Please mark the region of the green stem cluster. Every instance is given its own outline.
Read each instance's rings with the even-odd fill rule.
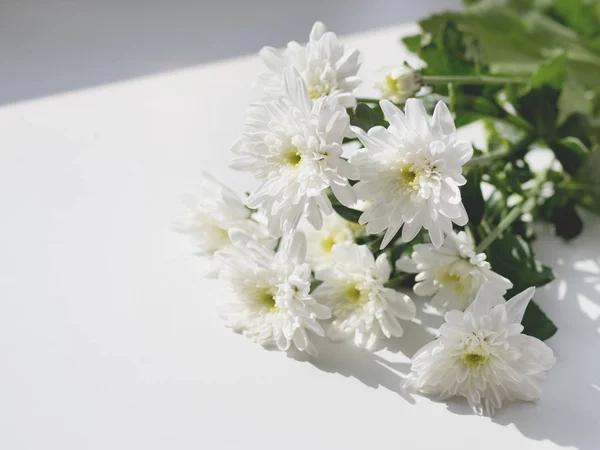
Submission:
[[[535,207],[537,200],[535,195],[526,199],[512,209],[501,221],[479,244],[476,249],[477,254],[485,251],[489,245],[495,241],[512,223],[524,214],[530,211]]]

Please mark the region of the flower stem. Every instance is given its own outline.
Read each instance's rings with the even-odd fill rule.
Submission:
[[[537,139],[534,133],[527,134],[513,145],[510,149],[493,152],[480,156],[471,158],[464,166],[469,167],[481,165],[485,165],[489,162],[505,158],[512,155],[515,158],[520,158],[525,150]]]
[[[472,158],[464,165],[468,167],[473,166],[484,165],[491,161],[503,158],[511,153],[503,150],[504,151],[499,151],[476,157]]]
[[[449,83],[463,85],[493,85],[516,84],[522,84],[527,83],[528,80],[524,78],[502,77],[480,75],[478,76],[422,76],[421,78],[425,84],[447,84]]]
[[[496,228],[493,229],[476,248],[476,253],[481,253],[494,241],[517,219],[522,215],[535,207],[536,203],[536,196],[534,192],[533,196],[523,201],[512,209],[501,221]]]

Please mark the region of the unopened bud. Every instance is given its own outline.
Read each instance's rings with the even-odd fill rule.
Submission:
[[[391,101],[397,104],[403,104],[409,98],[413,97],[420,89],[422,84],[420,75],[409,67],[405,66],[401,66],[389,70],[382,81],[375,84],[375,87],[381,91],[382,97]]]

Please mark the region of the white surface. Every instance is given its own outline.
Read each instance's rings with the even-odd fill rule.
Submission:
[[[223,328],[214,312],[216,301],[230,294],[222,284],[202,278],[203,265],[186,240],[168,229],[180,210],[178,196],[194,192],[199,172],[205,168],[241,192],[252,180],[226,168],[230,144],[241,130],[245,106],[252,99],[247,87],[260,65],[254,57],[241,59],[0,108],[0,205],[2,209],[0,248],[0,448],[9,450],[156,449],[391,449],[550,449],[561,448],[598,449],[600,422],[600,331],[600,221],[589,218],[585,234],[569,245],[548,236],[537,244],[540,258],[555,268],[560,279],[538,293],[536,299],[559,326],[559,333],[549,341],[559,359],[539,404],[509,404],[494,419],[475,417],[461,400],[442,404],[401,391],[401,376],[408,371],[409,356],[430,338],[420,326],[409,326],[405,336],[374,356],[347,345],[322,344],[319,359],[301,361],[262,348]],[[347,42],[365,51],[365,69],[375,69],[403,53],[397,45],[398,28],[354,37]],[[438,319],[419,313],[422,321],[437,327]]]

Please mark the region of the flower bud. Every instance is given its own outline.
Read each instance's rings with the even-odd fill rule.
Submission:
[[[389,70],[382,81],[375,84],[376,88],[380,89],[383,98],[387,99],[396,104],[403,104],[409,98],[413,97],[421,88],[421,78],[417,72],[406,66],[401,66]]]

